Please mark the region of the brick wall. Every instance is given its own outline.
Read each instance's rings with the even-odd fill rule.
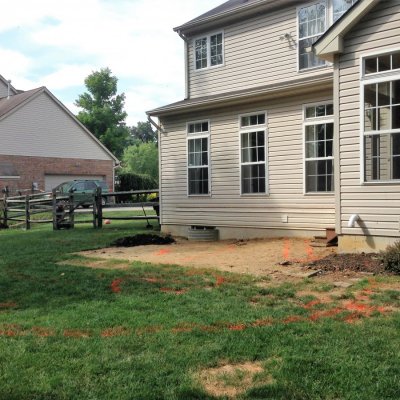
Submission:
[[[45,190],[45,174],[73,175],[104,176],[109,187],[113,188],[113,160],[97,160],[75,159],[33,157],[0,155],[0,162],[8,163],[12,163],[21,178],[17,179],[6,179],[0,178],[0,192],[6,185],[13,191],[18,190],[31,189],[33,182],[37,182],[39,186],[39,190]]]

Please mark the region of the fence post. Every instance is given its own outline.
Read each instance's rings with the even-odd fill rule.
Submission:
[[[69,220],[70,228],[73,229],[74,227],[74,220],[75,212],[74,214],[75,209],[74,202],[74,194],[72,193],[70,193],[69,198]]]
[[[53,230],[58,230],[57,215],[57,206],[56,195],[56,191],[54,188],[52,191],[52,199],[53,217]]]
[[[3,200],[4,204],[3,215],[3,223],[5,227],[8,227],[8,219],[7,202],[7,190],[4,194]]]
[[[97,210],[97,219],[98,217],[97,227],[101,229],[103,224],[103,215],[102,196],[102,188],[100,187],[99,186],[96,190],[96,196],[95,198]]]
[[[30,196],[28,195],[26,195],[25,202],[25,221],[26,229],[29,230],[30,230]]]

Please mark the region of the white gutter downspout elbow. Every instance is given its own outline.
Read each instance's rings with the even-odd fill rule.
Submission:
[[[355,223],[360,220],[360,216],[357,214],[353,214],[349,219],[348,223],[348,227],[350,228],[354,228],[355,227]]]

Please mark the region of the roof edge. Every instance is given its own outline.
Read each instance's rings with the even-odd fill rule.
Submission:
[[[310,88],[315,88],[315,86],[333,83],[333,72],[328,72],[306,80],[302,79],[291,82],[282,82],[282,84],[269,86],[257,87],[251,90],[230,92],[225,93],[211,97],[202,97],[181,102],[174,103],[145,112],[149,117],[155,117],[171,115],[193,111],[198,109],[213,108],[217,106],[223,107],[234,103],[239,104],[253,98],[280,97],[280,94],[286,95],[286,92],[297,89],[300,90]]]
[[[222,11],[216,14],[209,16],[205,16],[204,18],[198,17],[186,23],[176,27],[172,29],[178,33],[182,32],[183,33],[198,30],[210,24],[218,22],[222,20],[228,20],[237,18],[241,16],[255,13],[261,11],[265,8],[265,9],[269,9],[279,5],[280,0],[272,0],[266,3],[265,0],[258,0],[252,3],[248,3],[239,5],[230,10],[226,11]]]
[[[318,57],[330,62],[333,62],[335,54],[339,54],[343,52],[344,47],[343,42],[344,37],[348,32],[351,29],[375,6],[382,0],[360,0],[334,24],[316,41],[312,47],[315,53]]]

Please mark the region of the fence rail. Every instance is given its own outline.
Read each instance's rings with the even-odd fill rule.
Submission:
[[[120,192],[103,193],[100,187],[91,195],[90,201],[86,198],[84,202],[75,194],[71,192],[68,196],[56,192],[37,194],[28,194],[24,196],[16,196],[8,197],[5,195],[0,201],[0,227],[8,227],[10,222],[17,223],[17,225],[25,225],[27,230],[31,229],[32,224],[42,224],[53,223],[53,230],[66,229],[73,229],[76,224],[91,223],[95,229],[102,228],[104,220],[124,220],[128,221],[137,220],[147,220],[147,227],[151,227],[150,220],[157,220],[159,223],[159,201],[147,201],[147,195],[154,193],[158,195],[159,190],[128,191]],[[103,209],[116,208],[123,210],[128,207],[136,207],[142,210],[143,215],[125,216],[103,216]],[[89,220],[75,220],[76,210],[83,205],[87,206],[89,202],[93,210],[90,212],[93,217]],[[136,197],[136,202],[126,203],[108,203],[104,204],[104,199],[118,199],[122,197]],[[148,215],[145,208],[153,207],[157,215]],[[42,218],[31,218],[42,215]],[[141,200],[144,195],[146,198]]]

